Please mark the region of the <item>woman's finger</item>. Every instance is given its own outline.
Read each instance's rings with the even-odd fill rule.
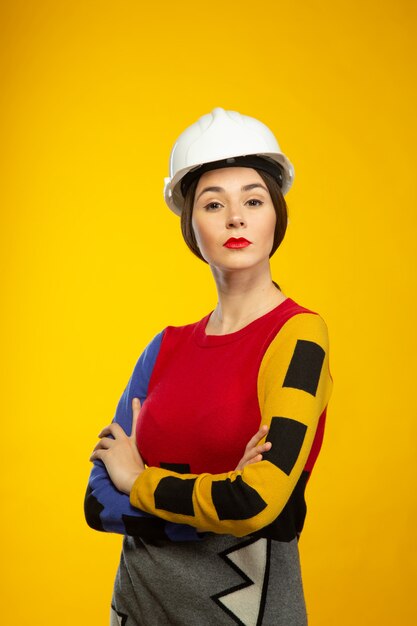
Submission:
[[[94,451],[100,449],[109,449],[114,442],[115,441],[114,439],[110,439],[106,437],[103,437],[96,445],[94,449]]]
[[[262,453],[270,450],[272,446],[272,443],[270,442],[266,442],[260,446],[257,446],[256,450],[258,453]]]
[[[256,447],[261,440],[265,437],[268,431],[268,425],[264,424],[259,429],[255,435],[250,439],[246,447],[246,450],[252,449]]]
[[[124,431],[120,425],[114,422],[104,428],[103,429],[98,435],[99,438],[105,437],[109,435],[112,435],[115,439],[116,437],[121,435],[125,435]]]
[[[139,398],[133,398],[132,403],[132,425],[131,438],[136,439],[136,430],[137,422],[141,407],[141,404]]]
[[[252,458],[246,461],[244,465],[247,466],[247,465],[259,462],[262,460],[262,454],[257,454]]]
[[[95,460],[102,460],[102,455],[107,451],[103,450],[97,450],[95,449],[90,456],[89,460],[92,462]]]
[[[236,468],[236,470],[242,470],[247,465],[258,462],[262,460],[262,454],[270,450],[272,446],[271,442],[265,442],[259,445],[259,443],[266,435],[269,429],[268,425],[264,424],[259,429],[255,435],[250,440],[247,445],[243,456]]]
[[[271,449],[272,445],[271,442],[266,442],[263,444],[246,450],[245,454],[242,460],[244,463],[253,462],[253,458],[261,457],[261,458],[257,460],[262,460],[262,455],[265,452]]]

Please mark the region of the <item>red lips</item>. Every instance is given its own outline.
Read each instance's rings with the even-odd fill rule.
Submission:
[[[252,244],[251,243],[251,242],[244,238],[234,238],[232,237],[227,240],[223,245],[228,248],[233,249],[238,249],[247,247]]]

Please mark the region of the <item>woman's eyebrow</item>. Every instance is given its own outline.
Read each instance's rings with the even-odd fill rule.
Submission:
[[[254,184],[249,184],[242,187],[241,190],[244,191],[249,191],[258,187],[263,189],[266,191],[268,191],[266,187],[263,185],[259,183],[252,183]]]
[[[223,192],[226,190],[224,188],[217,186],[210,186],[205,188],[201,191],[196,199],[197,200],[200,198],[203,193],[208,192],[213,192],[218,193]],[[266,187],[263,185],[259,183],[254,183],[243,186],[240,191],[249,191],[256,188],[261,188],[266,191],[268,191]]]
[[[196,199],[197,201],[203,193],[208,192],[213,192],[217,193],[226,191],[222,188],[217,186],[209,186],[211,187],[207,187],[202,190]]]

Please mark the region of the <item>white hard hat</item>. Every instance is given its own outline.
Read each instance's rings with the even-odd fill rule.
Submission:
[[[165,178],[164,198],[167,204],[174,213],[180,216],[184,203],[184,198],[181,188],[181,182],[189,172],[205,164],[221,161],[231,160],[235,157],[257,156],[273,165],[276,170],[279,165],[281,187],[283,194],[287,193],[291,186],[294,178],[294,169],[287,157],[283,154],[275,137],[268,127],[254,118],[220,108],[215,108],[212,112],[203,116],[196,122],[186,129],[178,138],[171,152],[169,170],[170,177]],[[228,161],[226,165],[233,166],[233,162]]]

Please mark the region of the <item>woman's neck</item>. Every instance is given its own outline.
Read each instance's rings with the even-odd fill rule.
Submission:
[[[258,275],[250,274],[246,272],[231,272],[226,274],[213,268],[212,269],[216,284],[218,296],[218,303],[210,318],[206,328],[206,335],[220,335],[232,333],[237,331],[268,312],[284,301],[286,297],[272,282],[269,266],[267,270]]]

